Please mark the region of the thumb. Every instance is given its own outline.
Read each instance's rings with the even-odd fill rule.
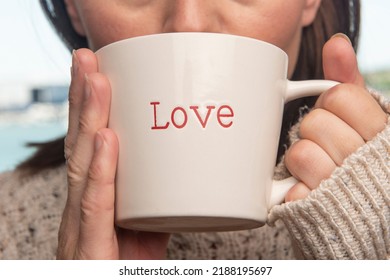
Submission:
[[[356,55],[350,40],[347,36],[341,33],[338,33],[331,38],[324,46],[323,51],[323,64],[325,79],[333,80],[338,81],[344,83],[351,83],[360,86],[364,87],[365,85],[364,79],[359,70]]]
[[[76,253],[76,258],[95,259],[117,259],[119,254],[114,226],[114,205],[115,195],[114,186],[116,167],[118,152],[118,144],[116,136],[110,129],[103,128],[96,134],[95,147],[95,154],[89,170],[89,176],[86,188],[81,203],[81,211],[80,232],[78,246]]]

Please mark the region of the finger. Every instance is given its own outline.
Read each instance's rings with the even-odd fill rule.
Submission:
[[[83,91],[87,95],[83,103],[82,109],[80,113],[80,119],[77,137],[72,153],[68,161],[67,167],[68,175],[68,197],[63,219],[66,223],[74,225],[66,229],[66,234],[72,239],[76,239],[78,235],[80,218],[80,205],[82,196],[87,182],[88,172],[94,152],[94,140],[96,132],[103,128],[107,127],[111,94],[110,87],[107,79],[101,73],[93,73],[88,76],[88,80],[85,84],[87,88]]]
[[[315,108],[322,108],[334,114],[341,119],[357,132],[365,141],[368,141],[375,137],[378,133],[384,129],[387,121],[387,116],[380,106],[364,88],[351,84],[341,84],[323,93],[316,102]]]
[[[111,130],[106,128],[101,130],[96,134],[95,145],[95,153],[89,171],[87,186],[83,195],[81,203],[81,211],[80,234],[77,253],[77,258],[97,259],[117,259],[119,254],[114,226],[114,209],[115,191],[114,187],[116,168],[118,153],[118,142],[116,136]]]
[[[345,34],[340,33],[335,35],[324,45],[323,52],[323,64],[324,74],[326,79],[338,81],[344,83],[352,83],[363,87],[365,86],[364,79],[360,72],[358,68],[358,64],[355,52],[351,43],[349,39]]]
[[[85,80],[85,74],[97,72],[97,63],[96,58],[93,52],[87,49],[74,50],[72,56],[72,69],[71,67],[72,78],[69,91],[69,113],[68,130],[65,142],[65,156],[67,159],[71,156],[72,148],[77,138],[79,122],[79,118],[84,98]]]
[[[285,202],[295,201],[297,200],[306,198],[310,193],[311,191],[304,183],[300,182],[299,182],[292,187],[286,195],[285,200]]]
[[[349,125],[332,113],[322,109],[315,109],[308,114],[303,120],[301,124],[299,133],[301,138],[310,140],[315,143],[323,149],[338,166],[340,166],[345,158],[355,151],[365,143],[362,137],[352,128]]]
[[[71,156],[74,144],[77,138],[80,113],[83,107],[85,90],[85,74],[88,73],[96,72],[97,68],[96,58],[90,50],[86,49],[79,49],[81,50],[74,51],[72,57],[72,69],[71,67],[72,80],[69,92],[69,116],[68,131],[65,142],[65,156],[68,162]],[[74,196],[72,191],[74,188],[68,188],[68,197],[63,214],[59,232],[59,241],[57,254],[57,258],[64,259],[69,258],[69,256],[73,256],[78,237],[79,223],[79,205],[77,205],[77,200],[73,199]],[[75,184],[72,181],[72,176],[68,176],[68,183]],[[72,168],[72,163],[69,168]]]
[[[285,164],[291,174],[300,181],[301,181],[311,190],[315,189],[321,182],[323,180],[330,177],[336,166],[335,162],[331,158],[322,148],[315,143],[309,140],[303,139],[293,144],[287,152],[285,158]]]
[[[81,110],[79,117],[77,137],[73,149],[72,154],[68,162],[68,177],[69,183],[72,187],[77,188],[77,186],[84,186],[86,182],[88,171],[94,152],[94,140],[96,132],[101,129],[107,127],[109,115],[111,95],[110,85],[106,77],[99,73],[92,73],[85,77],[84,101]]]

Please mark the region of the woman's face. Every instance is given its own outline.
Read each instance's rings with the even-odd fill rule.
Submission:
[[[321,0],[183,0],[115,0],[111,1],[103,0],[64,0],[73,25],[78,33],[87,37],[91,49],[96,50],[108,44],[119,40],[142,35],[172,32],[203,32],[226,33],[250,37],[269,42],[283,49],[289,55],[289,77],[292,73],[298,56],[302,28],[310,24],[314,19]]]

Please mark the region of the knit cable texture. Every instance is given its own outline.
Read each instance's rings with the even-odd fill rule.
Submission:
[[[390,141],[390,118],[387,127],[371,141],[367,143],[346,159],[340,167],[335,170],[330,178],[323,181],[317,189],[312,192],[307,199],[297,201],[275,206],[268,217],[271,225],[278,219],[282,220],[305,258],[312,259],[390,259]],[[373,93],[385,111],[389,112],[389,103],[382,97]]]
[[[55,259],[57,244],[59,226],[66,199],[66,168],[64,167],[44,171],[37,175],[26,179],[20,178],[17,171],[0,174],[0,259]]]

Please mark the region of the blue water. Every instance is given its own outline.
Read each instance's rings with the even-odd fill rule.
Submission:
[[[0,172],[13,169],[21,162],[33,154],[35,150],[34,148],[29,148],[24,145],[29,142],[44,142],[65,135],[66,131],[66,128],[63,122],[42,122],[44,123],[24,124],[12,124],[0,125]]]

